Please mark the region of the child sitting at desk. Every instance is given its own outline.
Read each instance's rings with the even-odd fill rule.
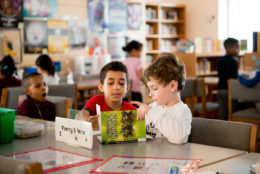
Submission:
[[[192,116],[191,112],[187,105],[182,102],[180,96],[180,91],[183,90],[185,82],[185,67],[182,61],[179,60],[175,55],[167,53],[163,53],[157,58],[155,62],[150,65],[144,72],[144,79],[150,91],[149,94],[152,98],[154,102],[148,106],[147,104],[141,103],[137,101],[133,101],[130,103],[139,105],[139,109],[137,111],[137,118],[141,120],[145,117],[146,123],[146,133],[155,136],[165,136],[169,141],[173,143],[178,144],[186,143],[191,130],[191,126]]]
[[[101,95],[98,95],[91,98],[88,101],[84,107],[82,116],[82,119],[80,115],[75,115],[75,119],[87,121],[92,123],[94,129],[97,129],[97,119],[99,115],[97,115],[96,110],[96,104],[100,105],[101,111],[106,111],[129,110],[136,110],[136,108],[132,105],[124,101],[123,102],[123,98],[127,92],[130,88],[128,77],[128,72],[126,66],[122,63],[117,61],[113,61],[104,66],[101,70],[99,78],[100,79],[100,83],[98,85],[99,90],[105,94]]]
[[[27,96],[25,100],[18,106],[18,115],[22,115],[31,117],[36,118],[53,121],[55,120],[55,116],[56,112],[54,104],[46,100],[46,99],[48,88],[44,80],[42,75],[36,72],[28,75],[24,78],[23,84],[25,89],[25,92]]]

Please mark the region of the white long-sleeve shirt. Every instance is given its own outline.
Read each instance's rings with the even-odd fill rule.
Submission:
[[[188,106],[181,101],[176,104],[168,107],[158,106],[155,102],[149,105],[152,106],[152,107],[145,116],[146,124],[146,130],[147,134],[149,134],[153,136],[164,136],[171,142],[177,144],[182,144],[187,142],[191,129],[192,115],[190,110]]]

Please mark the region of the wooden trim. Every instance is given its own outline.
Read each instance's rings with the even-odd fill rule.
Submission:
[[[75,82],[74,87],[75,85],[74,99],[74,103],[73,108],[77,110],[78,108],[78,104],[77,100],[78,102],[77,97],[77,85]]]
[[[256,148],[257,134],[257,125],[252,125],[251,129],[250,142],[249,152],[256,152]]]
[[[18,107],[22,102],[23,95],[19,95],[18,98]]]
[[[2,90],[1,101],[1,107],[6,108],[7,104],[8,96],[8,89],[7,88],[3,88]]]
[[[69,108],[73,107],[72,106],[72,98],[66,98],[65,103],[65,111],[64,118],[68,118],[68,112]]]
[[[258,124],[260,125],[260,119],[254,119],[246,118],[232,117],[232,121],[245,122],[247,123]]]
[[[231,88],[231,80],[229,80],[227,81],[228,87],[228,120],[232,120],[232,103]]]
[[[35,173],[39,174],[43,174],[43,169],[42,164],[38,162],[35,162],[33,163],[28,164],[27,168],[26,166],[26,174],[37,174]]]
[[[201,95],[202,101],[202,115],[204,115],[204,117],[208,117],[206,115],[207,110],[206,107],[206,101],[207,103],[206,98],[206,92],[204,80],[202,77],[200,80],[201,90],[202,97]]]

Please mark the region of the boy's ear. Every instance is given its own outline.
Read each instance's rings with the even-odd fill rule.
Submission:
[[[130,90],[131,86],[129,83],[127,86],[127,92]]]
[[[103,85],[102,83],[99,83],[98,86],[99,91],[104,92]]]
[[[169,83],[171,83],[170,86],[171,84],[171,89],[172,91],[176,91],[178,88],[178,82],[175,80],[173,80]]]
[[[30,90],[27,88],[25,88],[24,91],[27,95],[30,95]]]

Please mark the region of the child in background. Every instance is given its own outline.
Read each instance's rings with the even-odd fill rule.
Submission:
[[[17,68],[16,67],[12,57],[8,55],[9,56],[5,56],[0,63],[0,99],[1,97],[2,89],[8,87],[22,86],[21,85],[21,81],[14,77],[13,74],[16,73]]]
[[[98,95],[93,97],[89,99],[84,108],[82,111],[83,112],[83,116],[81,119],[80,115],[75,115],[75,119],[87,121],[92,123],[94,129],[98,129],[97,126],[98,124],[97,119],[99,115],[97,115],[96,110],[96,104],[100,105],[101,111],[107,111],[130,110],[136,110],[136,108],[132,105],[124,101],[123,102],[123,98],[127,92],[129,90],[130,86],[128,83],[128,74],[126,66],[120,62],[116,61],[109,63],[102,68],[100,74],[99,79],[100,77],[100,82],[98,85],[99,90],[105,94],[103,95]]]
[[[183,89],[185,84],[185,67],[182,61],[179,60],[175,55],[168,53],[164,53],[159,55],[155,62],[150,65],[144,72],[144,80],[150,90],[149,95],[155,101],[149,105],[135,101],[133,101],[130,103],[139,105],[139,109],[137,111],[137,117],[140,121],[145,118],[146,122],[146,130],[147,134],[154,136],[164,136],[171,142],[177,144],[182,144],[187,142],[191,129],[192,114],[188,106],[181,101],[180,93]]]
[[[218,100],[219,107],[218,114],[219,119],[227,119],[228,113],[228,95],[227,84],[227,80],[232,78],[236,79],[238,76],[238,63],[237,58],[239,54],[239,41],[233,38],[229,38],[224,41],[224,46],[226,51],[226,55],[220,59],[220,60],[217,67],[219,80],[217,88],[218,88],[217,96]]]
[[[143,45],[140,43],[136,41],[130,41],[125,47],[121,48],[128,53],[128,58],[123,62],[126,66],[128,70],[129,76],[130,81],[132,81],[132,87],[131,91],[132,100],[134,101],[138,101],[142,102],[141,86],[142,76],[142,66],[141,61],[140,59]]]
[[[46,54],[42,54],[36,59],[35,63],[37,67],[38,72],[43,75],[44,80],[47,85],[52,85],[59,84],[60,79],[56,72],[56,70],[51,58],[47,55]]]
[[[25,100],[18,106],[18,115],[28,116],[33,118],[37,118],[47,120],[54,121],[56,112],[54,104],[46,100],[47,92],[48,92],[48,88],[44,80],[42,75],[38,73],[31,73],[24,78],[23,85],[24,86],[26,95],[27,95]]]

